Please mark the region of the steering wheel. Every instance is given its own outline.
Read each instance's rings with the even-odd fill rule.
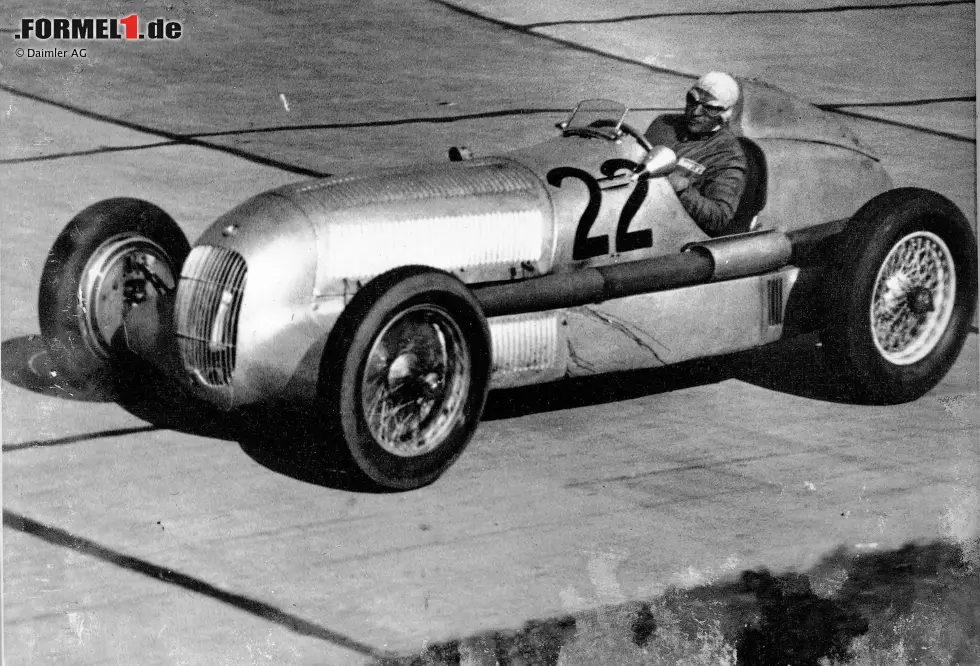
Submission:
[[[653,146],[645,136],[630,125],[623,122],[620,126],[620,130],[631,137],[648,153],[652,152]]]

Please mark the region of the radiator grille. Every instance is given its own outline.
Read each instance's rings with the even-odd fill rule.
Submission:
[[[767,299],[768,323],[769,327],[783,325],[783,280],[779,278],[768,280],[766,289]]]
[[[199,245],[192,250],[183,267],[176,302],[176,331],[181,357],[186,371],[202,383],[212,386],[223,386],[230,382],[235,366],[236,347],[238,323],[247,270],[244,259],[236,252],[223,248]]]

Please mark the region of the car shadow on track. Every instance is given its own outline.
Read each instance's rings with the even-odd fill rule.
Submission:
[[[5,340],[0,347],[2,358],[2,377],[6,382],[41,395],[79,402],[114,402],[132,415],[151,424],[147,429],[162,429],[238,443],[246,454],[272,471],[320,486],[359,492],[368,492],[373,490],[351,472],[345,459],[329,456],[331,438],[312,413],[289,405],[267,405],[224,411],[195,399],[177,382],[165,377],[150,367],[135,367],[131,377],[114,385],[81,386],[68,383],[52,369],[42,337],[37,334]],[[17,445],[17,449],[74,444],[105,436],[106,431]],[[128,429],[123,432],[107,431],[111,435],[138,432],[143,429]]]
[[[112,402],[115,394],[109,387],[82,387],[70,384],[58,375],[49,360],[48,353],[42,337],[38,335],[29,335],[4,340],[0,346],[0,373],[6,382],[42,395],[75,401],[90,402]]]
[[[77,387],[68,384],[51,368],[41,336],[33,335],[4,340],[1,347],[3,380],[41,395],[76,401],[116,402],[126,411],[158,428],[235,442],[255,461],[274,472],[315,485],[356,492],[382,492],[356,475],[337,434],[329,432],[312,409],[286,404],[265,404],[226,412],[195,399],[177,383],[148,367],[135,367],[130,378],[114,386]],[[736,379],[776,391],[819,400],[847,402],[847,392],[825,368],[815,337],[809,336],[742,353],[692,361],[658,369],[626,372],[555,382],[544,390],[539,386],[491,391],[482,420],[515,418],[537,413],[608,403],[664,393]],[[65,443],[84,441],[86,437],[63,438]]]

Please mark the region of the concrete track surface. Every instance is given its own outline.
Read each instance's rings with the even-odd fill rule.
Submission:
[[[650,599],[672,585],[694,585],[754,567],[802,571],[838,546],[889,549],[907,542],[976,536],[980,511],[976,334],[943,384],[914,404],[884,408],[846,404],[811,338],[715,362],[492,395],[477,437],[459,462],[433,486],[405,494],[364,494],[351,489],[345,479],[303,464],[314,439],[306,415],[261,410],[231,417],[184,404],[159,385],[114,403],[98,395],[73,393],[51,377],[37,332],[37,286],[47,249],[64,224],[83,207],[110,195],[136,196],[155,202],[176,217],[192,240],[219,214],[250,194],[306,176],[444,157],[447,146],[464,144],[481,153],[512,148],[549,136],[562,110],[588,95],[620,98],[646,116],[676,105],[693,74],[713,67],[765,78],[843,113],[857,131],[879,149],[898,184],[919,184],[947,194],[976,222],[974,4],[860,2],[840,10],[824,0],[726,3],[723,16],[704,2],[543,3],[467,1],[349,3],[184,1],[140,4],[141,20],[162,16],[184,23],[182,40],[166,43],[91,42],[85,59],[16,59],[13,32],[22,16],[124,16],[137,10],[123,3],[42,1],[0,9],[0,152],[5,656],[9,664],[368,664],[390,654],[412,654],[424,645],[630,599]]]

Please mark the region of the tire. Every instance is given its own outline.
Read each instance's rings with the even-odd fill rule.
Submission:
[[[974,234],[966,218],[948,199],[928,190],[902,187],[885,193],[869,201],[849,223],[842,234],[839,258],[830,275],[827,306],[828,318],[823,337],[826,359],[860,403],[893,404],[915,400],[936,386],[952,367],[968,334],[977,296],[977,248]]]
[[[171,217],[161,209],[147,202],[129,198],[115,198],[101,201],[87,208],[72,219],[57,238],[48,255],[41,277],[38,308],[40,328],[56,371],[68,382],[80,387],[114,386],[124,361],[128,361],[122,324],[126,310],[151,288],[142,271],[136,270],[134,262],[141,263],[170,290],[175,289],[181,267],[190,250],[186,237]]]
[[[478,425],[488,391],[490,368],[490,338],[485,316],[467,287],[452,275],[424,267],[412,266],[395,269],[374,279],[353,297],[331,332],[321,363],[318,396],[329,432],[339,434],[355,467],[374,484],[388,490],[409,490],[432,483],[462,454]]]

